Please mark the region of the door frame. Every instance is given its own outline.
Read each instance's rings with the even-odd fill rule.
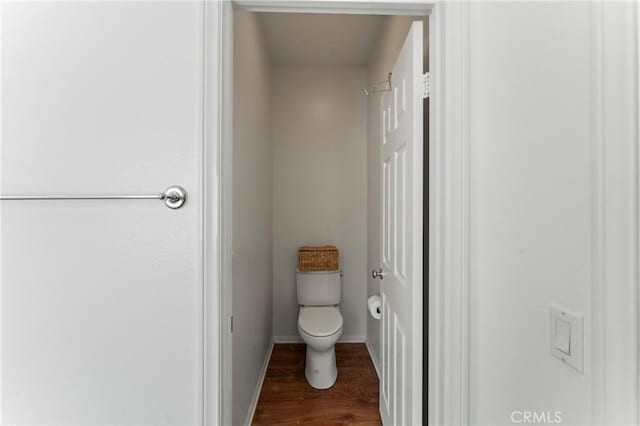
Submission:
[[[254,12],[365,14],[429,16],[429,67],[430,71],[429,164],[425,169],[429,171],[429,289],[428,372],[428,424],[468,424],[469,218],[469,47],[468,17],[469,1],[451,2],[406,0],[400,1],[312,0],[205,0],[205,55],[204,193],[204,302],[204,424],[230,424],[232,404],[232,337],[230,328],[232,304],[231,261],[232,240],[233,66],[233,7],[239,7]],[[424,398],[416,405],[423,406]]]

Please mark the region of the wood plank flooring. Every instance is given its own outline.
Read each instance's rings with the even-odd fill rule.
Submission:
[[[304,373],[306,348],[304,344],[276,344],[272,354],[255,414],[253,425],[381,425],[379,410],[378,379],[367,350],[364,344],[339,343],[335,346],[338,370],[338,378],[333,387],[326,390],[316,390],[307,383]]]

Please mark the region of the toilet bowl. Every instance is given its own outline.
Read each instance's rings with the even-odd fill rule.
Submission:
[[[301,306],[298,318],[298,333],[307,346],[306,355],[305,375],[309,384],[316,389],[326,389],[332,387],[338,376],[335,354],[335,344],[342,334],[343,319],[338,306]]]
[[[298,325],[298,333],[306,345],[306,358],[305,375],[309,384],[316,389],[328,389],[335,383],[338,374],[334,346],[342,334],[343,326],[343,318],[340,312],[339,305],[341,297],[341,272],[337,270],[330,270],[326,271],[310,271],[306,272],[296,271],[297,300],[299,306]]]

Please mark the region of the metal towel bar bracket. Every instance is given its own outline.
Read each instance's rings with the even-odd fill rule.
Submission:
[[[185,204],[187,197],[187,193],[185,189],[179,186],[170,186],[162,194],[142,195],[0,195],[0,201],[27,201],[50,200],[142,200],[149,199],[162,200],[166,206],[172,209],[176,209],[180,208]]]

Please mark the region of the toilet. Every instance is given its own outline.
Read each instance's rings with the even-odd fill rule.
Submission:
[[[341,296],[341,274],[340,270],[328,271],[296,272],[297,301],[299,306],[298,325],[299,334],[306,345],[306,360],[305,375],[309,384],[316,389],[326,389],[332,387],[338,377],[335,354],[335,345],[342,334],[343,326],[343,320],[339,307]]]

